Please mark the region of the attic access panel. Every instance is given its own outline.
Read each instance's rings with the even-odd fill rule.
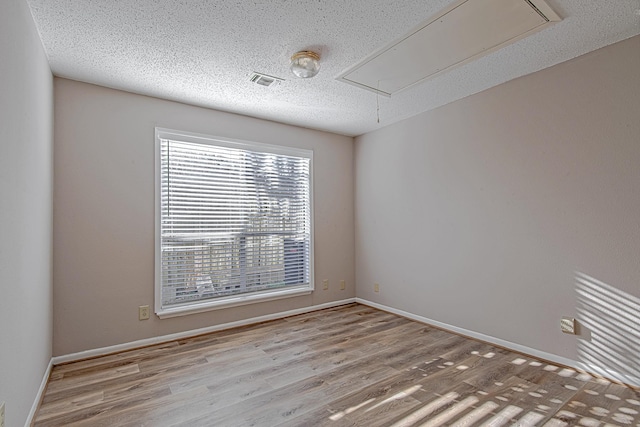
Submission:
[[[436,75],[489,53],[514,42],[560,19],[543,0],[461,0],[424,22],[403,37],[369,56],[340,75],[338,80],[389,96]]]

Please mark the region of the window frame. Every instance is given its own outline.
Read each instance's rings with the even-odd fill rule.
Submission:
[[[314,237],[313,150],[304,149],[228,138],[156,127],[154,140],[155,162],[154,174],[155,178],[155,245],[154,268],[155,272],[154,285],[155,314],[161,319],[262,302],[311,294],[315,290],[314,269]],[[162,197],[161,193],[162,173],[161,139],[173,139],[183,142],[212,145],[273,154],[301,157],[309,159],[309,216],[310,222],[309,261],[309,284],[271,290],[266,290],[250,293],[225,296],[199,301],[194,301],[168,306],[162,306]]]

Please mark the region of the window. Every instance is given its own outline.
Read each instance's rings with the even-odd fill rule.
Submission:
[[[271,299],[308,294],[313,290],[312,151],[189,134],[156,128],[156,312],[161,318]]]

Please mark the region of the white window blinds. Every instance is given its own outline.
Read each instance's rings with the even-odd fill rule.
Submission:
[[[237,295],[279,293],[288,289],[311,289],[311,163],[312,157],[310,151],[181,135],[158,131],[159,156],[160,244],[160,309],[215,300],[237,300]]]

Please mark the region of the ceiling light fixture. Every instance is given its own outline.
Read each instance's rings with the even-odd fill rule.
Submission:
[[[291,58],[291,70],[294,75],[300,78],[310,78],[315,76],[320,71],[320,65],[319,63],[320,57],[317,53],[310,51],[301,51],[294,54]]]

